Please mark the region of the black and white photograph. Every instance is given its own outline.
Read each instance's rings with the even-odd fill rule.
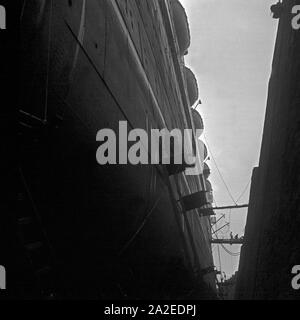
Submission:
[[[0,1],[0,50],[14,61],[1,59],[1,132],[1,159],[13,150],[16,154],[1,165],[2,194],[0,228],[0,300],[87,300],[102,301],[103,308],[98,312],[106,316],[133,317],[151,315],[183,316],[187,319],[201,317],[200,301],[240,300],[300,300],[300,0],[29,0],[9,1]],[[129,301],[147,301],[146,307],[127,307]]]

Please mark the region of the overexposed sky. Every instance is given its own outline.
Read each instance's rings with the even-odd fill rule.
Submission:
[[[272,19],[270,12],[270,7],[276,0],[180,0],[186,10],[189,22],[191,34],[191,44],[188,55],[185,57],[186,65],[190,67],[197,77],[200,95],[203,104],[196,109],[201,113],[205,126],[205,134],[208,144],[222,174],[235,200],[238,198],[249,181],[251,177],[253,167],[258,164],[267,96],[267,88],[270,75],[272,59],[277,28],[277,20]],[[243,235],[245,226],[247,209],[240,209],[231,211],[225,209],[226,217],[218,224],[219,228],[226,222],[230,221],[230,228],[225,228],[217,235],[221,238],[229,237],[229,231]],[[225,205],[232,205],[233,203],[218,173],[212,158],[208,163],[212,172],[210,179],[213,185],[215,200],[218,206]],[[222,270],[229,276],[238,269],[238,258],[230,256],[220,247]],[[238,203],[248,203],[250,187]],[[231,252],[240,252],[240,245],[226,246]],[[219,268],[219,263],[216,246],[214,246],[215,265]],[[217,210],[217,219],[221,212]]]

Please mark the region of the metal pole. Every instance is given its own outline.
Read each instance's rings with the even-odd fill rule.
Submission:
[[[219,246],[218,245],[217,251],[218,251],[219,265],[220,272],[221,278],[221,282],[223,280],[222,269],[221,261],[220,252]]]
[[[229,225],[229,222],[227,223],[212,233],[213,234],[219,231],[228,225]]]
[[[243,205],[227,206],[218,207],[208,208],[203,208],[199,210],[201,211],[216,210],[229,209],[233,209],[244,208],[249,206],[249,204],[243,204]]]
[[[225,217],[225,214],[221,214],[223,215],[213,224],[211,225],[213,226],[217,224],[221,219]]]
[[[214,207],[213,210],[228,209],[233,209],[244,208],[249,206],[249,204],[245,204],[241,205],[229,206],[218,207]]]

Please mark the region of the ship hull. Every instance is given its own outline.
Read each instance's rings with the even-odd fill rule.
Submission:
[[[182,217],[178,214],[171,184],[165,169],[158,166],[146,165],[98,165],[95,154],[100,143],[95,140],[99,129],[108,128],[118,132],[119,121],[127,121],[129,128],[141,128],[149,132],[151,128],[176,127],[170,112],[158,108],[157,102],[166,98],[159,91],[159,82],[154,87],[155,77],[145,71],[147,67],[139,53],[149,49],[148,41],[137,40],[129,29],[123,16],[120,1],[35,1],[25,5],[22,15],[22,62],[21,111],[37,123],[34,128],[23,130],[20,150],[21,158],[20,165],[24,179],[52,250],[55,273],[51,281],[51,289],[55,296],[84,298],[187,298],[195,280],[199,289],[192,290],[195,297],[207,294],[206,285],[197,279],[194,273],[196,263],[192,250],[187,244],[187,238],[182,229]],[[132,8],[128,12],[128,16],[137,14]]]

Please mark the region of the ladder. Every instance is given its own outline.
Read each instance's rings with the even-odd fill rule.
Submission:
[[[18,180],[17,209],[17,220],[18,236],[36,281],[38,293],[42,298],[50,298],[54,297],[54,282],[56,275],[55,261],[54,252],[47,237],[47,233],[43,227],[43,222],[33,196],[28,180],[20,163],[17,174]],[[19,112],[19,133],[22,149],[21,153],[23,158],[28,153],[32,158],[38,150],[42,139],[45,135],[47,129],[46,122],[21,110]]]
[[[24,249],[32,270],[37,281],[37,285],[39,293],[42,297],[49,298],[54,297],[53,285],[55,274],[53,250],[47,238],[45,230],[43,228],[41,219],[24,176],[21,168],[19,168],[19,183],[17,203],[17,220],[18,234],[21,244]]]

